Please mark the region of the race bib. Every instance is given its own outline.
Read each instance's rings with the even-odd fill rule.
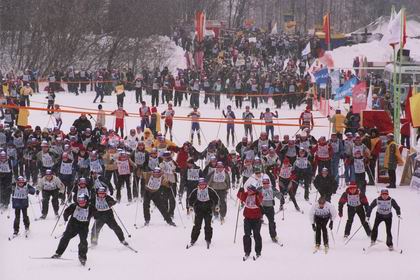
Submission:
[[[364,173],[365,171],[365,167],[363,158],[354,158],[354,165],[355,173]]]
[[[226,177],[226,173],[224,171],[220,172],[216,171],[214,173],[213,180],[214,182],[219,183],[224,182]]]
[[[155,191],[156,191],[160,188],[162,179],[162,177],[159,177],[159,178],[151,176],[149,180],[148,185],[147,184],[148,189]]]
[[[273,191],[271,187],[267,187],[269,188],[262,188],[263,200],[266,201],[272,201],[274,199],[274,195]]]
[[[89,213],[89,209],[87,208],[82,208],[78,206],[76,206],[76,208],[73,214],[73,217],[79,221],[82,222],[87,222],[88,220]]]
[[[198,188],[197,191],[197,200],[199,200],[201,202],[205,202],[210,200],[208,189],[209,188],[201,189]]]
[[[96,160],[94,161],[90,161],[89,167],[90,165],[90,170],[95,172],[100,173],[102,172],[102,167],[99,161],[100,160]]]
[[[347,197],[347,202],[349,206],[356,207],[360,205],[361,204],[359,195],[358,194],[354,195],[352,195],[348,194]]]
[[[42,154],[42,162],[43,166],[47,168],[51,168],[54,164],[53,160],[50,154],[46,153],[47,154]]]
[[[135,163],[138,165],[140,165],[144,164],[145,160],[145,153],[143,152],[137,152],[137,150],[134,154]]]
[[[126,175],[130,174],[129,161],[127,160],[123,160],[125,161],[117,161],[118,174],[119,173],[121,175]]]
[[[15,189],[12,197],[16,199],[27,199],[28,197],[28,191],[26,186],[22,188],[20,187],[16,187]]]
[[[201,170],[197,169],[188,169],[187,172],[187,180],[192,181],[198,181],[199,179],[199,171]]]
[[[245,201],[245,207],[248,208],[253,209],[257,209],[258,207],[256,203],[256,195],[248,195]]]
[[[10,167],[8,163],[9,162],[3,162],[5,163],[0,163],[0,173],[9,173],[11,172]]]
[[[64,175],[68,175],[72,174],[72,162],[68,163],[62,162],[60,168],[60,173]]]
[[[106,211],[110,209],[110,208],[105,198],[96,197],[96,199],[95,206],[98,211]]]
[[[382,215],[387,215],[391,213],[392,209],[391,199],[387,200],[379,200],[378,198],[377,202],[377,206],[378,208],[377,212]]]

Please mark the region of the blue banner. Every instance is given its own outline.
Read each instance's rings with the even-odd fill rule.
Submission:
[[[327,84],[328,82],[329,77],[328,68],[325,67],[318,71],[314,73],[314,76],[316,84]]]
[[[346,97],[347,96],[352,96],[352,91],[353,87],[357,84],[358,80],[356,77],[353,77],[353,78],[349,80],[342,86],[335,90],[335,96],[334,100],[340,100]]]

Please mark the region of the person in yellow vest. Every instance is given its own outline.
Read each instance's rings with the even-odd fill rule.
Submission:
[[[328,116],[329,121],[332,123],[332,133],[338,133],[342,134],[345,127],[344,120],[345,122],[345,116],[342,114],[340,109],[336,109],[336,110],[335,114],[331,117]]]
[[[395,141],[394,140],[394,136],[392,133],[388,133],[390,134],[387,134],[387,144],[385,153],[384,164],[385,169],[387,169],[389,177],[390,183],[390,185],[386,187],[388,188],[396,188],[396,170],[398,165],[402,166],[404,162],[401,156],[397,145]]]
[[[25,84],[20,90],[21,99],[26,102],[26,105],[29,106],[30,106],[30,103],[29,96],[32,96],[33,94],[33,90],[30,86],[29,83],[25,83]]]
[[[119,107],[123,107],[124,99],[125,95],[124,86],[122,82],[120,80],[115,87],[114,93],[115,91],[117,98],[117,106]]]
[[[143,143],[144,141],[146,151],[149,152],[152,150],[154,142],[155,141],[154,136],[152,132],[149,128],[145,128],[142,139]]]
[[[17,126],[23,130],[27,125],[28,127],[28,118],[30,113],[29,112],[26,108],[22,107],[20,107],[19,110],[18,118],[17,122]]]

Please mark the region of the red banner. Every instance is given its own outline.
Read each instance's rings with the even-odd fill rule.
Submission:
[[[197,39],[198,42],[202,42],[204,38],[205,32],[205,13],[202,11],[198,11],[196,12],[195,23],[195,28]]]
[[[366,109],[367,103],[366,85],[366,81],[363,81],[358,84],[352,89],[352,95],[353,101],[352,99],[353,111],[355,113],[359,113],[365,109]]]

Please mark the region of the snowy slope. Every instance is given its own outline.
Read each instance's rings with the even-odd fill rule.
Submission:
[[[186,251],[185,245],[189,242],[193,219],[182,212],[182,218],[187,228],[183,228],[179,215],[175,213],[176,228],[167,226],[156,209],[152,213],[151,227],[135,230],[133,226],[137,204],[126,205],[126,199],[124,189],[122,203],[114,207],[132,235],[128,242],[140,252],[135,254],[120,245],[115,235],[105,226],[100,234],[98,247],[88,251],[88,261],[89,271],[79,265],[77,259],[77,250],[78,238],[73,239],[63,257],[74,259],[74,261],[46,260],[32,260],[28,256],[52,256],[59,242],[50,235],[55,222],[51,211],[46,221],[33,221],[41,214],[37,198],[32,197],[33,208],[29,207],[29,216],[31,220],[31,235],[27,241],[23,236],[10,242],[6,239],[12,233],[13,212],[8,213],[12,216],[9,220],[5,214],[0,215],[0,263],[1,279],[8,280],[35,279],[49,280],[86,279],[109,279],[117,277],[121,279],[212,279],[340,279],[371,279],[379,276],[382,280],[393,279],[416,280],[420,274],[414,262],[420,257],[420,245],[418,241],[420,205],[420,195],[405,186],[391,191],[391,196],[395,198],[401,206],[403,219],[401,224],[400,247],[405,249],[403,255],[388,252],[384,244],[379,244],[367,255],[362,252],[362,248],[371,242],[361,230],[346,247],[342,239],[345,224],[346,210],[341,224],[340,232],[336,233],[338,218],[334,229],[335,243],[331,240],[331,249],[328,256],[321,252],[317,254],[312,253],[314,237],[307,214],[310,208],[309,204],[303,200],[303,189],[299,190],[297,197],[299,203],[305,214],[303,215],[295,211],[291,203],[286,204],[285,217],[283,222],[281,214],[276,215],[278,236],[285,245],[281,247],[272,243],[269,237],[267,224],[262,226],[263,247],[261,259],[256,262],[250,260],[244,264],[241,258],[243,254],[242,241],[243,228],[242,215],[240,219],[236,244],[233,243],[237,207],[235,203],[235,190],[228,197],[228,212],[225,225],[220,225],[217,220],[213,223],[214,231],[212,247],[207,251],[202,234],[196,246]],[[98,104],[92,104],[93,93],[85,94],[78,97],[60,92],[57,96],[57,104],[95,109]],[[207,140],[218,137],[225,139],[225,125],[214,124],[201,124]],[[176,121],[174,125],[175,141],[179,144],[188,139],[189,123]],[[30,122],[46,126],[50,118],[43,112],[31,112]],[[199,107],[203,117],[220,117],[222,112],[209,105]],[[138,108],[130,91],[126,98],[126,111],[137,112]],[[303,108],[293,111],[285,108],[279,111],[280,117],[297,117]],[[115,108],[115,96],[105,98],[104,108],[110,110]],[[63,128],[67,130],[76,116],[65,114]],[[35,102],[45,102],[45,94],[33,96],[33,106],[46,106]],[[185,103],[183,108],[175,108],[177,116],[185,116],[190,110]],[[288,133],[292,135],[296,132],[297,127],[281,127],[281,135]],[[314,136],[328,135],[328,127],[315,129]],[[375,187],[368,186],[368,197],[370,201],[377,195]],[[140,203],[137,224],[144,223],[142,206]],[[137,118],[129,118],[127,122],[130,128],[140,123]],[[385,240],[385,227],[381,225],[378,239]],[[60,235],[64,229],[61,220],[54,235]],[[237,125],[236,130],[238,140],[243,134],[243,128]],[[393,231],[395,244],[397,233],[397,220],[394,219]],[[352,233],[359,227],[360,221],[355,217]],[[326,119],[317,119],[317,124],[327,125]],[[232,103],[222,99],[222,107]],[[107,118],[108,127],[113,124],[112,118]],[[333,205],[337,204],[338,194],[333,199]],[[166,106],[160,106],[158,111],[162,111]],[[315,201],[314,191],[310,200]],[[291,124],[297,121],[286,121]]]

